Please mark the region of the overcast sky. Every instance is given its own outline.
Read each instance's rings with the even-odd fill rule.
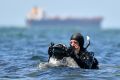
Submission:
[[[109,27],[120,27],[120,0],[0,0],[0,25],[25,25],[25,21],[27,12],[33,7],[36,6],[40,7],[44,9],[47,15],[52,16],[60,15],[61,16],[72,16],[70,15],[77,17],[85,17],[102,16],[104,19],[102,25],[102,26]]]

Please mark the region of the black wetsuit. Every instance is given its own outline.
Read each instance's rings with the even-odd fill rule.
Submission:
[[[69,51],[69,56],[71,56],[76,62],[79,66],[80,68],[87,69],[98,69],[99,67],[98,66],[98,62],[96,58],[94,57],[94,53],[92,52],[85,51],[81,51],[77,54],[74,53],[74,51],[70,52]]]

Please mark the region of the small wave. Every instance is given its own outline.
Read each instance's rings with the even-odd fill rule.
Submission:
[[[45,61],[45,57],[41,55],[32,55],[34,56],[30,57],[30,60],[36,61],[37,60],[41,61]]]
[[[35,55],[31,57],[30,60],[40,60],[41,58],[41,56]]]

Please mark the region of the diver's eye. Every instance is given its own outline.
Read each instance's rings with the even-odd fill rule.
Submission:
[[[77,44],[79,43],[75,40],[71,40],[70,43],[71,44]]]

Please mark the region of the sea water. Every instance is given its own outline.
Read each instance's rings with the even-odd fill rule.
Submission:
[[[72,26],[45,26],[31,27],[27,27],[17,28],[17,26],[15,27],[7,27],[9,28],[1,27],[0,30],[0,80],[50,80],[119,80],[120,78],[120,31],[118,30],[103,30],[97,27],[82,27],[76,26],[78,27]],[[78,32],[79,32],[83,34],[85,39],[85,45],[83,46],[86,46],[86,36],[90,37],[91,44],[88,48],[89,51],[93,51],[95,56],[98,60],[100,69],[97,70],[83,69],[71,67],[58,67],[60,66],[51,67],[39,68],[39,64],[47,64],[48,56],[47,50],[51,42],[66,44],[64,45],[69,46],[69,42],[71,34]],[[40,66],[43,67],[45,66]]]

